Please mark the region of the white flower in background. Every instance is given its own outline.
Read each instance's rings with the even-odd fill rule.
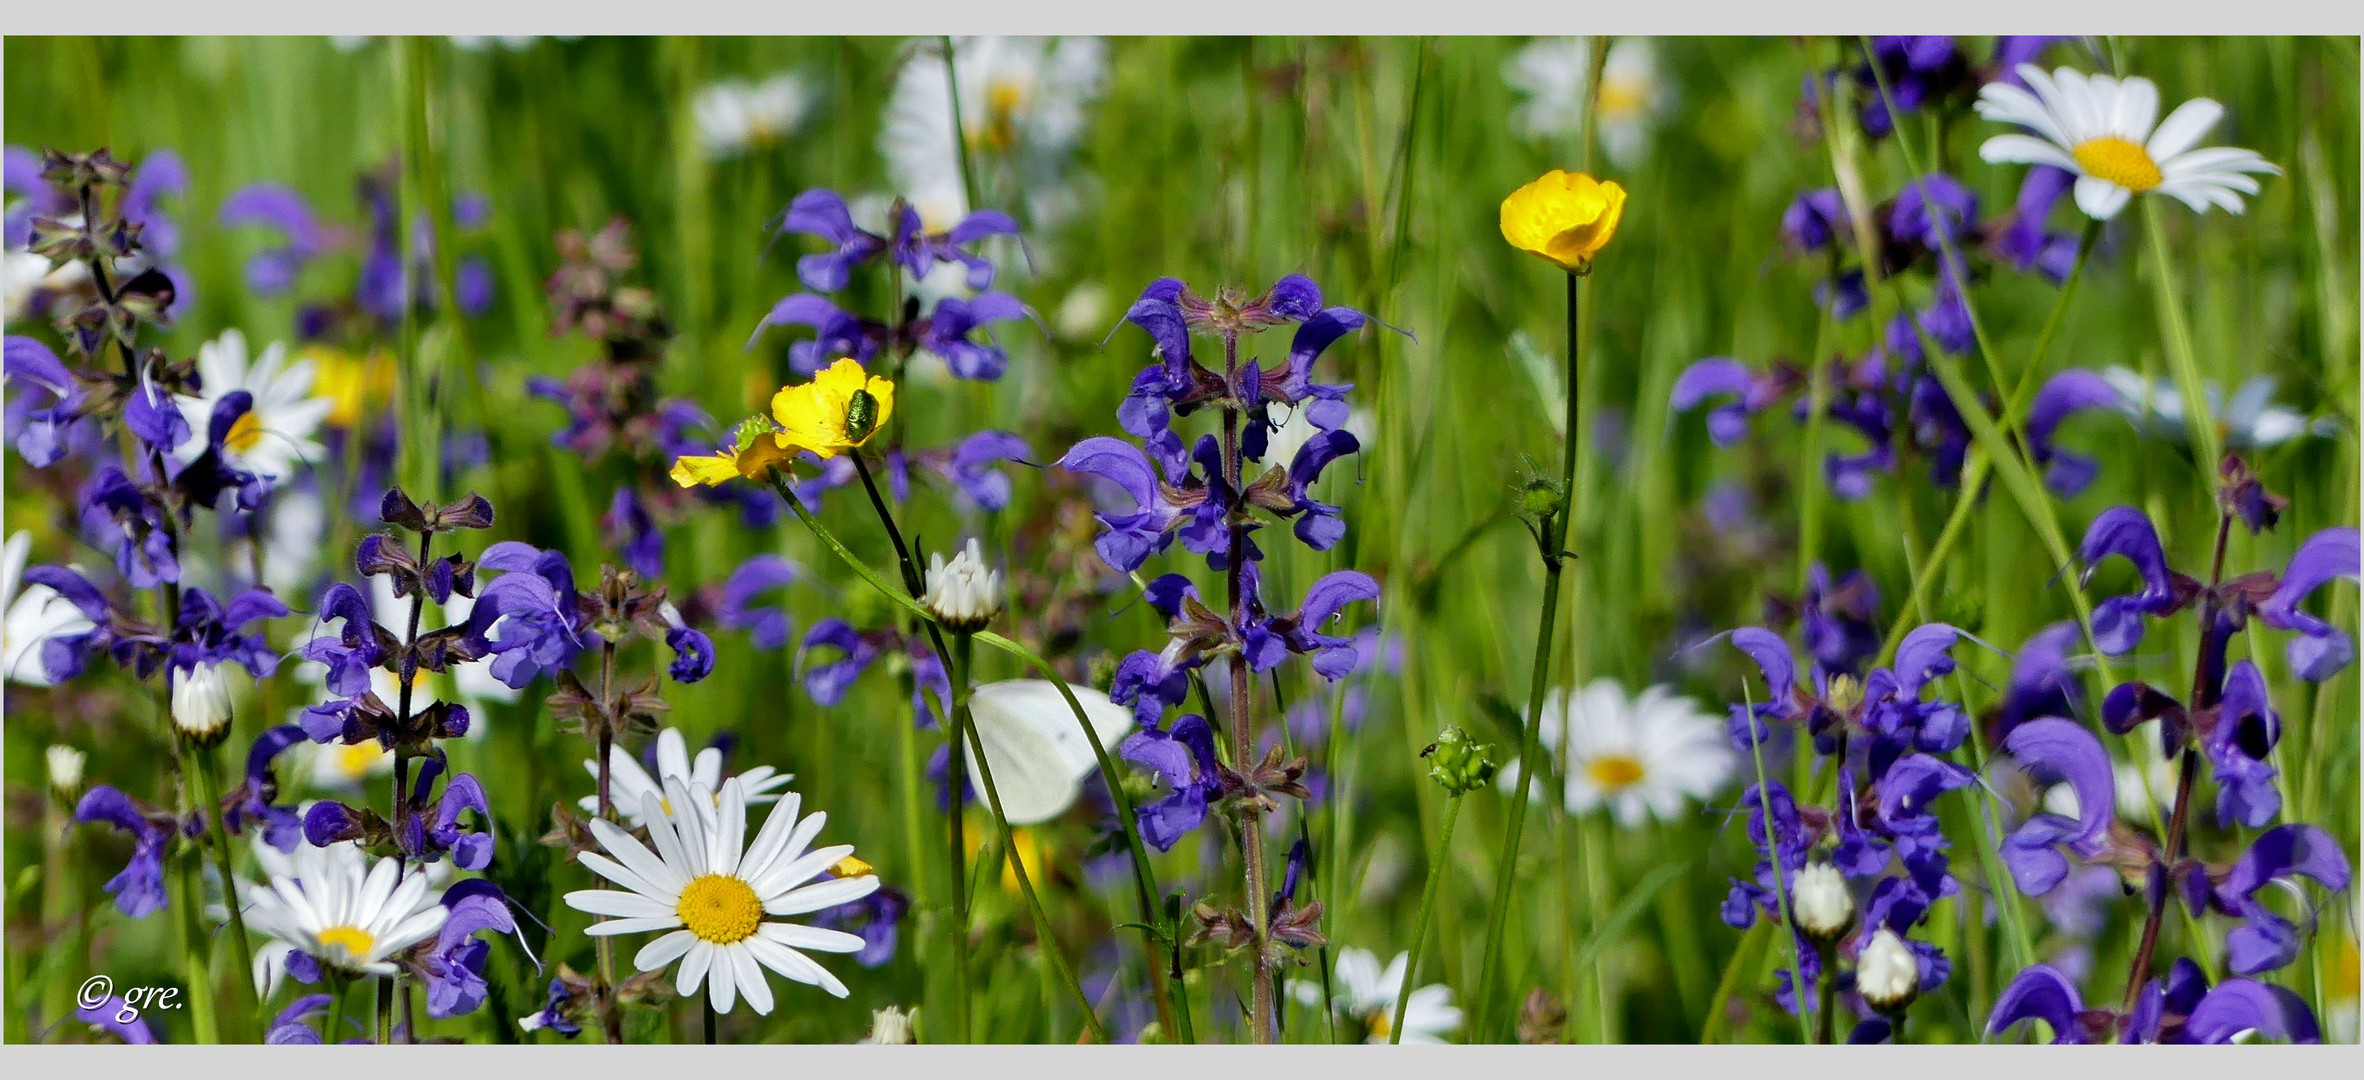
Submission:
[[[497,44],[500,48],[510,51],[521,51],[529,48],[540,39],[535,35],[452,35],[447,38],[453,46],[463,51],[472,52],[484,51]]]
[[[49,784],[53,790],[70,801],[78,792],[81,785],[86,757],[81,751],[67,745],[50,745],[46,751],[46,762]]]
[[[2159,122],[2159,92],[2147,78],[2088,75],[2063,67],[2048,75],[2034,64],[2022,64],[2016,70],[2033,92],[2000,80],[1985,84],[1975,108],[1986,120],[2020,125],[2035,134],[2004,134],[1987,139],[1979,152],[1987,163],[2045,164],[2066,170],[2078,177],[2073,190],[2077,206],[2093,219],[2108,220],[2121,212],[2135,194],[2157,191],[2203,213],[2213,204],[2237,215],[2245,208],[2240,194],[2257,194],[2259,183],[2248,174],[2280,174],[2280,170],[2253,151],[2227,147],[2193,148],[2223,114],[2223,106],[2205,97],[2187,101]]]
[[[391,958],[436,934],[448,914],[440,904],[422,904],[430,882],[423,869],[403,874],[398,860],[389,857],[372,860],[349,840],[323,848],[304,843],[296,846],[289,875],[272,873],[268,887],[250,891],[245,920],[251,927],[348,974],[393,975],[397,969]]]
[[[938,553],[932,553],[925,577],[925,589],[919,600],[946,628],[959,632],[971,632],[984,628],[1002,608],[1002,582],[1000,573],[989,568],[983,557],[979,540],[972,537],[949,563]]]
[[[656,971],[678,959],[676,992],[687,997],[706,985],[717,1013],[730,1013],[741,995],[758,1014],[770,1014],[774,1001],[763,968],[845,998],[849,991],[839,979],[801,951],[855,952],[863,939],[848,932],[764,919],[817,912],[862,898],[880,887],[877,877],[866,874],[803,884],[853,853],[851,844],[807,851],[827,819],[821,812],[798,819],[801,798],[793,792],[779,799],[750,847],[745,844],[746,802],[737,779],[723,782],[716,828],[708,829],[700,814],[666,814],[662,805],[693,805],[714,795],[669,779],[665,797],[644,796],[642,814],[657,851],[653,852],[611,822],[594,818],[589,826],[609,856],[587,851],[578,857],[582,865],[626,890],[592,889],[566,893],[565,902],[579,911],[613,917],[587,930],[593,937],[670,930],[641,948],[632,961],[638,972]]]
[[[1361,1021],[1371,1044],[1389,1043],[1397,997],[1407,975],[1408,953],[1398,953],[1382,972],[1373,951],[1355,947],[1341,949],[1336,960],[1333,1005],[1340,1014]],[[1408,1044],[1439,1044],[1462,1024],[1463,1012],[1453,1004],[1450,986],[1434,984],[1413,990],[1406,1005],[1400,1042]],[[1290,988],[1300,1003],[1320,1007],[1322,988],[1319,978],[1293,980]]]
[[[53,637],[78,635],[94,629],[95,624],[71,603],[45,585],[34,584],[19,590],[32,539],[30,532],[21,531],[11,535],[0,553],[0,603],[6,603],[4,623],[0,623],[0,672],[7,681],[34,687],[50,686],[40,656],[42,644]]]
[[[1573,136],[1582,128],[1585,88],[1590,76],[1590,39],[1580,37],[1538,39],[1504,60],[1503,79],[1522,100],[1510,115],[1512,127],[1530,139]],[[1652,120],[1672,105],[1671,87],[1658,77],[1655,48],[1647,37],[1620,37],[1612,40],[1603,69],[1596,132],[1610,161],[1623,167],[1637,160],[1648,145]]]
[[[657,773],[653,778],[633,755],[611,745],[610,795],[613,806],[636,827],[646,827],[641,811],[646,797],[654,796],[665,813],[678,812],[667,800],[665,782],[674,779],[711,796],[701,813],[708,827],[714,826],[713,811],[718,807],[724,759],[723,750],[709,745],[692,758],[687,752],[685,738],[677,727],[660,730],[656,740]],[[759,766],[736,775],[749,806],[777,802],[779,794],[794,778],[793,774],[777,774],[771,766]],[[585,812],[597,813],[597,791],[577,801]],[[583,766],[596,783],[598,764],[596,758],[583,760]]]
[[[389,775],[393,769],[394,755],[373,738],[355,744],[306,742],[300,745],[305,760],[303,771],[314,787],[330,791],[349,792],[363,789],[369,781]]]
[[[313,438],[333,406],[329,398],[313,396],[314,364],[309,358],[287,365],[284,345],[273,342],[250,366],[244,334],[232,328],[199,348],[198,369],[203,384],[200,396],[176,396],[191,433],[172,452],[182,462],[193,461],[207,450],[209,420],[216,405],[234,391],[245,390],[252,396],[252,407],[235,422],[222,444],[238,465],[263,476],[289,478],[300,468],[319,460],[325,449]]]
[[[46,257],[33,254],[25,248],[12,248],[7,250],[0,266],[0,293],[5,293],[5,322],[13,325],[28,316],[34,296],[43,292],[72,290],[88,279],[87,267],[79,261],[70,261],[53,269]]]
[[[690,107],[707,157],[715,159],[731,158],[754,147],[769,144],[797,128],[809,113],[814,95],[807,83],[796,74],[783,72],[758,83],[742,79],[723,80],[700,89]]]
[[[189,670],[170,669],[171,693],[171,714],[175,729],[196,740],[209,740],[225,732],[233,713],[231,692],[224,663],[202,663]]]
[[[1059,336],[1072,341],[1097,343],[1111,328],[1108,312],[1110,296],[1108,290],[1098,282],[1087,282],[1076,285],[1064,296],[1056,310],[1055,323]]]
[[[2173,769],[2164,758],[2152,763],[2148,776],[2149,787],[2146,793],[2144,770],[2132,762],[2114,761],[2114,809],[2116,817],[2136,823],[2150,822],[2151,806],[2156,806],[2163,817],[2171,806],[2174,794]],[[2082,817],[2081,804],[2071,784],[2062,782],[2049,785],[2043,791],[2040,804],[2043,810],[2073,819]]]
[[[1055,683],[1036,679],[1015,679],[975,686],[969,701],[972,722],[990,768],[1009,825],[1032,825],[1051,820],[1071,807],[1080,795],[1084,781],[1098,766],[1090,744]],[[1130,708],[1114,703],[1104,692],[1081,686],[1071,688],[1104,748],[1113,754],[1118,743],[1134,726]],[[972,780],[981,796],[984,790],[982,780]]]
[[[1002,192],[1022,192],[1036,227],[1058,219],[1074,207],[1075,194],[1063,179],[1064,168],[1085,127],[1087,107],[1099,96],[1107,71],[1106,44],[1097,38],[987,37],[954,38],[962,136],[979,177],[1008,176],[1010,184],[979,184],[990,197],[1008,199]],[[941,47],[922,46],[903,64],[890,98],[879,144],[893,187],[913,204],[931,230],[944,229],[969,211],[953,129],[953,102]]]
[[[282,598],[311,597],[319,564],[319,554],[327,539],[329,525],[325,503],[317,491],[307,486],[278,487],[260,516],[262,520],[262,582]],[[254,541],[250,538],[230,545],[226,557],[232,566],[248,565]]]
[[[1272,414],[1282,422],[1269,433],[1264,462],[1287,467],[1292,463],[1297,452],[1318,430],[1306,416],[1303,405]],[[1343,430],[1354,436],[1359,446],[1367,448],[1375,444],[1376,418],[1368,408],[1356,406],[1351,408]]]
[[[2337,435],[2337,423],[2328,419],[2310,422],[2304,414],[2271,401],[2277,382],[2272,376],[2260,374],[2245,380],[2227,405],[2216,383],[2204,383],[2202,389],[2225,445],[2235,450],[2268,449],[2309,433],[2324,436]],[[2147,429],[2145,381],[2139,373],[2122,366],[2110,366],[2101,375],[2119,397],[2112,407],[2148,433],[2184,442],[2190,438],[2180,393],[2170,378],[2151,379],[2147,395]]]
[[[1570,813],[1583,814],[1606,804],[1621,827],[1635,827],[1647,816],[1670,821],[1682,812],[1685,799],[1704,799],[1721,789],[1736,769],[1737,759],[1726,743],[1723,722],[1704,714],[1692,699],[1677,696],[1665,686],[1651,686],[1632,699],[1614,679],[1596,679],[1572,699],[1555,689],[1545,700],[1537,733],[1543,747],[1560,757],[1563,744],[1566,764],[1565,805]],[[1515,791],[1520,763],[1514,762],[1501,772],[1508,790]]]

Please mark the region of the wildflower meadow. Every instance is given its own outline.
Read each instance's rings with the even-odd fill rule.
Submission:
[[[5,47],[5,1029],[10,1043],[2355,1043],[2358,1039],[2358,40],[2352,37],[9,38]]]

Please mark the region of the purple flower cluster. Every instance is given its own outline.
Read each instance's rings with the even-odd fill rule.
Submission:
[[[1130,502],[1129,510],[1102,509],[1096,550],[1111,567],[1129,573],[1180,538],[1183,546],[1232,578],[1234,612],[1229,617],[1208,606],[1188,577],[1172,572],[1150,581],[1145,598],[1168,621],[1168,642],[1160,651],[1138,650],[1121,660],[1110,689],[1112,700],[1132,706],[1141,729],[1121,745],[1120,755],[1157,775],[1168,794],[1136,809],[1143,838],[1163,851],[1204,820],[1208,807],[1245,784],[1239,774],[1218,766],[1207,719],[1188,714],[1161,728],[1164,713],[1183,704],[1192,671],[1215,655],[1236,655],[1240,674],[1272,671],[1292,653],[1310,655],[1315,671],[1335,682],[1358,664],[1357,639],[1323,630],[1352,602],[1377,600],[1379,587],[1368,575],[1345,569],[1317,579],[1295,611],[1273,612],[1262,598],[1257,509],[1294,524],[1295,537],[1315,551],[1329,550],[1345,535],[1339,508],[1314,498],[1311,491],[1330,462],[1360,449],[1346,429],[1348,385],[1316,382],[1313,365],[1332,343],[1373,320],[1351,307],[1326,306],[1316,283],[1292,274],[1254,298],[1232,288],[1205,299],[1175,278],[1153,281],[1125,316],[1154,340],[1154,361],[1138,374],[1118,414],[1121,425],[1142,444],[1103,436],[1079,441],[1058,463],[1066,471],[1097,477]],[[1245,462],[1263,462],[1270,450],[1274,407],[1302,408],[1315,430],[1285,467],[1276,462],[1251,479]],[[1268,367],[1240,354],[1241,336],[1294,325],[1288,356]],[[1209,406],[1222,410],[1223,435],[1203,434],[1188,450],[1173,421]],[[1192,334],[1216,335],[1225,343],[1222,374],[1192,357]]]
[[[1733,879],[1721,912],[1727,924],[1746,929],[1761,915],[1778,918],[1781,886],[1794,887],[1811,854],[1828,842],[1824,857],[1858,895],[1862,919],[1854,936],[1837,944],[1837,956],[1853,959],[1882,928],[1903,939],[1918,961],[1922,993],[1944,984],[1952,965],[1940,946],[1909,936],[1935,903],[1958,893],[1960,886],[1950,873],[1947,840],[1932,806],[1938,795],[1973,784],[1973,773],[1946,758],[1968,738],[1969,718],[1960,704],[1924,694],[1957,666],[1950,652],[1966,635],[1950,625],[1929,622],[1913,630],[1900,642],[1892,666],[1873,669],[1864,677],[1826,670],[1819,650],[1812,664],[1813,688],[1800,683],[1789,645],[1762,627],[1737,628],[1725,637],[1760,670],[1769,691],[1765,701],[1730,707],[1730,743],[1744,755],[1754,755],[1771,742],[1775,723],[1805,733],[1838,780],[1832,806],[1802,805],[1786,787],[1769,779],[1746,790],[1736,814],[1744,818],[1759,857],[1751,880]],[[1821,970],[1822,957],[1801,931],[1794,931],[1800,987],[1784,971],[1778,996],[1792,1012],[1812,1009],[1812,995],[1798,992],[1823,977],[1841,978],[1840,989],[1852,988],[1846,977]]]
[[[336,338],[362,316],[378,329],[391,327],[412,311],[431,311],[437,299],[433,257],[437,238],[431,221],[422,214],[409,222],[413,259],[406,267],[403,256],[403,224],[397,202],[397,181],[390,167],[362,177],[357,186],[359,201],[370,219],[365,231],[324,220],[298,191],[287,185],[267,182],[248,185],[232,193],[217,210],[218,221],[227,228],[256,227],[277,235],[274,243],[249,259],[246,268],[247,286],[258,295],[271,296],[292,292],[306,269],[340,249],[361,247],[361,260],[351,295],[334,301],[309,301],[298,311],[297,330],[305,341]],[[453,286],[457,305],[464,314],[478,315],[491,308],[494,281],[488,262],[472,254],[456,261]],[[471,194],[455,197],[450,208],[452,225],[462,231],[480,228],[490,219],[490,204],[484,196]],[[366,231],[366,241],[357,241],[355,234]]]
[[[82,796],[73,813],[78,823],[105,823],[131,836],[135,847],[124,869],[104,885],[125,917],[143,918],[165,907],[164,861],[175,833],[193,840],[208,832],[208,812],[220,812],[226,833],[236,836],[252,827],[262,841],[282,851],[292,851],[301,838],[301,824],[291,798],[284,804],[273,764],[282,752],[305,738],[300,727],[283,725],[263,731],[249,749],[244,779],[239,787],[224,794],[217,807],[194,809],[184,817],[131,796],[110,785],[96,785]]]

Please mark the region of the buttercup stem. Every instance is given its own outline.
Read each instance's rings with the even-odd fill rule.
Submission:
[[[969,964],[969,879],[965,847],[966,735],[970,678],[968,644],[964,636],[956,635],[957,644],[949,666],[953,697],[945,723],[948,735],[950,808],[949,851],[953,916],[950,957],[954,983],[953,1042],[971,1042],[970,1009],[971,975]]]
[[[1441,828],[1438,847],[1439,857],[1430,866],[1423,889],[1422,899],[1415,923],[1415,932],[1410,944],[1405,976],[1398,990],[1388,1041],[1390,1045],[1400,1045],[1409,998],[1415,984],[1428,928],[1464,795],[1456,791],[1448,799]]]
[[[1539,727],[1543,703],[1550,684],[1566,538],[1575,510],[1575,478],[1577,451],[1581,436],[1579,409],[1581,366],[1579,325],[1581,278],[1572,273],[1566,275],[1566,432],[1561,479],[1562,508],[1543,524],[1545,584],[1531,669],[1530,690],[1519,760],[1523,763],[1509,809],[1509,819],[1500,850],[1491,915],[1483,952],[1477,999],[1482,1023],[1471,1032],[1473,1040],[1484,1040],[1494,1031],[1492,1003],[1499,974],[1500,955],[1516,878],[1517,857],[1528,809],[1530,785],[1540,753]]]
[[[233,959],[239,972],[252,973],[253,956],[236,890],[232,854],[220,807],[220,783],[217,764],[210,751],[191,747],[196,763],[196,777],[209,828],[211,842],[225,897]],[[234,1037],[242,1043],[252,1037],[250,1024],[260,1022],[250,976],[232,979],[228,1002],[229,1014],[236,1017]]]

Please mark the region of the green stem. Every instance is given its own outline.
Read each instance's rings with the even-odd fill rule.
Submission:
[[[969,882],[965,845],[966,745],[964,739],[968,725],[968,649],[965,637],[955,637],[959,643],[949,666],[953,693],[947,725],[949,729],[948,780],[951,792],[949,852],[953,922],[950,935],[954,993],[953,1013],[954,1043],[966,1044],[972,1040],[971,1011],[971,973],[969,963]]]
[[[1443,820],[1437,849],[1438,857],[1431,861],[1416,919],[1405,975],[1399,988],[1389,1035],[1389,1045],[1400,1044],[1409,997],[1416,982],[1428,927],[1440,884],[1445,872],[1451,849],[1451,842],[1464,797],[1456,791],[1448,800]]]
[[[2213,493],[2217,464],[2223,457],[2222,441],[2201,381],[2198,362],[2182,309],[2180,296],[2157,199],[2144,198],[2141,207],[2147,246],[2152,260],[2154,297],[2172,372],[2182,404],[2185,430],[2200,458],[2195,464],[2204,487]]]
[[[238,975],[232,979],[226,1007],[231,1018],[228,1029],[237,1040],[243,1042],[251,1037],[251,1025],[260,1020],[252,982],[253,956],[237,894],[231,849],[220,809],[220,784],[217,764],[210,752],[201,748],[192,748],[199,791],[209,827],[210,839],[225,898],[233,957]]]
[[[1484,1039],[1493,1032],[1493,1002],[1501,952],[1516,877],[1517,857],[1529,803],[1528,788],[1537,770],[1531,764],[1539,760],[1539,728],[1543,702],[1550,683],[1550,668],[1558,620],[1563,561],[1569,525],[1576,512],[1575,470],[1581,435],[1579,410],[1581,362],[1579,325],[1581,276],[1571,273],[1566,277],[1566,417],[1561,490],[1565,505],[1546,522],[1542,532],[1546,581],[1530,678],[1530,691],[1520,759],[1523,764],[1509,810],[1509,819],[1499,855],[1492,910],[1483,952],[1477,1000],[1481,1023],[1471,1031],[1473,1038]]]
[[[2072,303],[2103,225],[2099,219],[2089,219],[2080,239],[2073,265],[2021,371],[2006,405],[2006,414],[2016,416],[2026,407],[2027,400],[2051,343]]]
[[[321,1033],[323,1043],[333,1045],[341,1043],[348,993],[352,980],[340,975],[331,975],[332,1004],[330,1009],[324,1017]]]
[[[1836,949],[1830,945],[1823,945],[1821,949],[1821,968],[1822,976],[1818,981],[1818,998],[1815,1042],[1819,1045],[1831,1045],[1834,1040],[1834,1025],[1835,999],[1837,984]]]
[[[1781,925],[1775,946],[1787,953],[1796,985],[1804,980],[1797,957],[1795,924],[1788,901],[1785,877],[1780,858],[1768,860],[1774,876],[1774,890],[1781,919]],[[1749,724],[1751,758],[1754,766],[1764,834],[1769,839],[1776,835],[1770,808],[1770,799],[1766,797],[1766,778],[1760,743],[1756,735],[1757,721],[1752,717]],[[1798,1018],[1802,1037],[1811,1041],[1812,1033],[1806,1029],[1806,1020],[1801,1014]],[[1743,682],[1744,707],[1753,715],[1753,702]],[[1833,977],[1833,973],[1826,970],[1823,974],[1825,983]]]
[[[968,211],[973,212],[979,208],[980,196],[967,142],[960,91],[955,68],[955,50],[952,38],[948,34],[939,38],[943,50],[948,97],[951,108],[953,127],[952,135]]]
[[[955,672],[956,728],[963,733],[974,756],[1002,842],[1002,847],[1035,923],[1038,946],[1079,1005],[1084,1022],[1094,1037],[1102,1043],[1110,1042],[1109,1035],[1058,946],[1054,930],[1032,884],[1030,875],[1016,849],[1014,834],[1007,821],[984,747],[968,716],[966,684],[971,672],[971,634],[954,634],[952,666]]]
[[[192,846],[176,856],[176,882],[179,887],[183,961],[192,1025],[198,1042],[204,1044],[221,1043],[222,1037],[216,1007],[216,987],[211,976],[207,938],[200,917],[200,910],[203,900],[201,853]],[[240,978],[251,978],[251,974],[241,973]]]

